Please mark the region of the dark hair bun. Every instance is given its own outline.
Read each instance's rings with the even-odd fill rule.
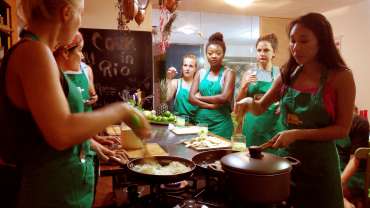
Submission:
[[[223,38],[223,34],[219,32],[217,32],[213,34],[209,37],[209,42],[217,41],[224,42]]]

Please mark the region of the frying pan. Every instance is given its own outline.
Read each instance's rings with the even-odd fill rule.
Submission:
[[[183,173],[172,175],[159,175],[149,174],[138,172],[133,169],[135,165],[142,164],[140,165],[145,164],[146,160],[143,158],[134,159],[130,161],[127,165],[128,168],[130,172],[139,178],[146,181],[150,183],[162,184],[163,183],[171,183],[180,181],[189,178],[192,174],[196,166],[192,161],[183,158],[172,156],[153,156],[156,161],[163,166],[175,161],[179,162],[190,168],[190,171]]]
[[[230,149],[217,149],[219,150],[214,150],[206,151],[199,153],[192,158],[192,161],[203,171],[208,174],[213,175],[217,175],[224,174],[223,171],[218,170],[211,166],[216,161],[221,160],[222,157],[228,154],[234,153],[237,152]]]

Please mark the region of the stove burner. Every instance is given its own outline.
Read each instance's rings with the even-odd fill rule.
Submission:
[[[240,204],[231,193],[230,187],[227,185],[226,178],[221,176],[216,176],[204,174],[195,174],[186,180],[168,184],[160,184],[156,183],[148,184],[145,182],[138,180],[135,181],[135,178],[128,178],[127,175],[121,174],[123,175],[116,175],[114,180],[115,188],[127,188],[128,196],[127,207],[142,208],[155,208],[159,207],[164,208],[180,208],[184,207],[199,208],[234,208],[238,207],[261,208],[287,208],[291,206],[283,203],[268,205],[254,205],[250,204],[244,205]],[[145,185],[149,185],[146,189],[148,193],[144,195],[138,193],[139,191],[138,186],[142,186]]]
[[[163,184],[160,185],[160,189],[168,193],[177,193],[185,191],[189,184],[186,180],[184,180],[182,181],[177,182],[173,183]]]
[[[187,199],[189,200],[184,200],[183,203],[177,205],[173,208],[207,208],[209,207],[203,204],[198,203],[196,200],[192,199]]]

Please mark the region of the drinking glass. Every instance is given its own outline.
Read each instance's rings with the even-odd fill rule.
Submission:
[[[232,150],[239,151],[246,151],[246,137],[242,134],[236,134],[231,137],[231,142]]]
[[[257,69],[255,68],[250,68],[252,69],[248,70],[248,73],[251,75],[256,76],[257,74]],[[254,84],[253,85],[257,83],[253,82],[250,84]]]
[[[199,129],[198,135],[200,136],[198,137],[206,137],[208,134],[208,124],[204,123],[198,123],[197,125]]]
[[[181,126],[181,127],[185,126],[186,122],[186,117],[184,116],[176,116],[176,126]]]

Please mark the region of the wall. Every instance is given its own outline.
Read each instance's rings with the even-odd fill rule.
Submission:
[[[260,34],[261,36],[269,33],[275,33],[277,36],[279,44],[276,56],[274,60],[274,64],[280,66],[286,62],[289,57],[289,52],[288,47],[289,41],[288,36],[286,30],[287,26],[291,20],[291,19],[287,18],[265,17],[260,17]]]
[[[370,96],[369,92],[370,74],[370,7],[370,0],[364,0],[362,2],[345,7],[325,12],[324,15],[328,18],[332,25],[336,37],[340,37],[341,41],[341,52],[343,57],[348,65],[353,71],[356,87],[357,94],[356,97],[356,103],[360,109],[370,109]]]
[[[115,6],[116,0],[105,1],[99,0],[89,0],[85,2],[85,9],[82,23],[82,27],[87,28],[112,29],[117,29],[117,22],[118,10]],[[139,27],[133,19],[128,26],[130,30],[141,31],[152,31],[152,6],[150,2],[147,8],[144,21]]]
[[[228,57],[254,57],[256,56],[255,43],[253,42],[254,43],[240,45],[228,44],[226,43],[227,48],[225,56]]]

